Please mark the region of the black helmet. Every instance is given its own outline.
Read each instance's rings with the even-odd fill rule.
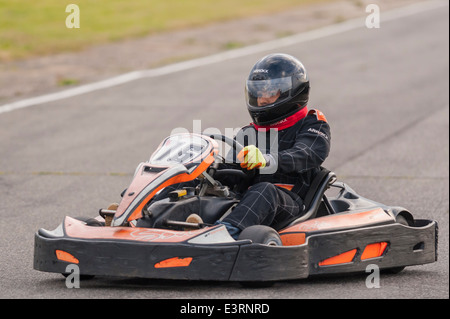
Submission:
[[[245,93],[248,110],[253,120],[256,125],[267,125],[275,123],[292,115],[306,106],[309,96],[309,79],[306,70],[301,62],[292,56],[285,54],[270,54],[258,61],[253,67],[247,80]]]

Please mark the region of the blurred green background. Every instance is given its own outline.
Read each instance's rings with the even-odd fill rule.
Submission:
[[[0,60],[6,61],[38,55],[49,54],[82,49],[89,45],[148,35],[153,33],[204,25],[208,23],[277,12],[286,10],[292,7],[329,0],[66,0],[0,0]],[[65,26],[66,19],[69,14],[65,12],[66,6],[72,3],[78,5],[80,10],[80,29],[70,29]]]

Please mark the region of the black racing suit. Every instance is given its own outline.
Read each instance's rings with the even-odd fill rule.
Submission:
[[[286,220],[301,216],[304,210],[303,200],[314,178],[330,151],[330,128],[324,116],[320,111],[310,110],[307,116],[300,120],[292,126],[274,133],[257,131],[253,125],[246,126],[239,131],[235,138],[244,145],[256,145],[268,161],[268,165],[262,169],[257,169],[252,185],[244,194],[240,202],[230,214],[222,220],[241,230],[252,225],[269,225],[277,229],[276,225],[282,225]],[[275,184],[287,184],[294,185],[292,192]]]

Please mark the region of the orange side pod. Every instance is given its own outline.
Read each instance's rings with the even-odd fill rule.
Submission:
[[[280,234],[283,246],[290,246],[301,245],[305,243],[305,233],[301,233],[297,232],[295,233],[290,233]]]

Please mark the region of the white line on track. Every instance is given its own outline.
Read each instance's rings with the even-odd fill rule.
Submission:
[[[130,82],[138,79],[156,77],[174,73],[228,60],[240,57],[289,46],[338,34],[363,27],[365,27],[365,17],[362,17],[335,24],[310,31],[279,39],[220,53],[205,57],[169,65],[160,68],[135,71],[107,79],[58,92],[21,100],[0,106],[0,114],[16,110],[68,98],[107,88]],[[386,12],[381,14],[381,23],[448,6],[449,0],[428,0],[422,2]]]

